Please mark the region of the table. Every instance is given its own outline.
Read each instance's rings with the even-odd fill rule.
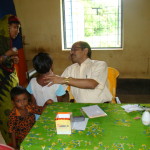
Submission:
[[[141,119],[133,119],[136,117],[141,117],[142,112],[137,111],[128,113],[124,111],[121,107],[122,104],[112,104],[106,103],[102,104],[98,104],[109,116],[89,119],[87,125],[86,130],[82,131],[73,130],[71,135],[57,135],[56,131],[55,122],[56,112],[73,112],[73,116],[81,115],[82,114],[80,110],[81,106],[88,106],[94,104],[68,103],[53,103],[52,105],[48,105],[46,109],[45,109],[43,113],[37,121],[21,145],[21,150],[73,150],[77,149],[92,150],[144,150],[150,150],[150,125],[147,126],[143,125]],[[150,105],[150,104],[144,104],[146,105]]]

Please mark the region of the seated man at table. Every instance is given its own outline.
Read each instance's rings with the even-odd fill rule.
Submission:
[[[53,85],[54,84],[62,84],[66,86],[67,89],[68,85],[71,87],[71,91],[74,98],[77,103],[102,103],[107,102],[112,100],[112,96],[107,86],[107,66],[106,62],[102,61],[94,60],[91,59],[91,49],[90,45],[86,42],[82,41],[77,41],[79,42],[74,43],[71,49],[70,56],[73,63],[72,65],[66,68],[61,77],[57,75],[49,75],[45,77],[45,82],[48,83],[50,82],[49,86]]]
[[[11,93],[11,98],[13,102],[14,106],[12,111],[11,112],[9,116],[9,124],[8,122],[9,128],[9,133],[11,133],[12,140],[12,144],[15,149],[19,149],[19,146],[20,144],[29,132],[33,125],[34,125],[35,121],[35,114],[41,114],[42,112],[48,104],[51,104],[52,102],[53,101],[49,100],[45,103],[43,107],[32,104],[29,103],[29,94],[25,88],[19,86],[12,88],[10,95]]]

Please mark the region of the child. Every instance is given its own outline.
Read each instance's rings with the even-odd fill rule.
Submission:
[[[46,75],[53,75],[52,68],[53,61],[52,60],[50,56],[46,53],[39,52],[33,59],[32,62],[33,62],[33,66],[37,72],[38,74],[38,76],[31,79],[31,80],[27,88],[28,91],[31,95],[32,93],[32,102],[36,103],[39,106],[43,106],[45,102],[49,99],[53,100],[55,102],[62,102],[62,96],[66,93],[62,85],[58,84],[55,84],[51,86],[47,86],[47,82],[46,84],[44,78]]]
[[[13,100],[14,107],[9,116],[9,123],[8,121],[9,129],[9,133],[11,133],[13,147],[16,149],[18,149],[20,144],[29,132],[33,125],[34,125],[35,121],[35,114],[41,114],[43,110],[47,105],[53,103],[51,102],[53,101],[49,100],[45,103],[43,107],[32,104],[29,103],[29,96],[30,96],[26,89],[20,86],[19,86],[12,88],[11,93],[10,91],[12,102]]]

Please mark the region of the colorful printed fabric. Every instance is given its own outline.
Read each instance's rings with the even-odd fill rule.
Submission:
[[[9,128],[9,133],[16,133],[17,138],[21,140],[19,141],[22,141],[28,133],[34,124],[35,122],[35,114],[41,114],[41,113],[43,109],[43,107],[31,105],[29,105],[26,107],[28,111],[28,115],[24,117],[22,117],[17,109],[15,108],[12,110],[9,116],[9,124],[8,122]]]
[[[3,55],[9,48],[10,50],[10,39],[8,27],[8,19],[10,15],[8,15],[4,16],[1,20],[0,18],[0,55]]]
[[[12,104],[10,96],[10,92],[12,88],[18,85],[18,78],[15,70],[12,72],[8,72],[5,70],[0,66],[0,129],[4,138],[7,144],[8,142],[9,144],[10,138],[8,132],[8,124],[7,126],[8,120],[8,116],[12,108]],[[10,49],[10,40],[8,26],[8,17],[11,15],[7,15],[2,19],[0,21],[0,55],[4,55],[5,52],[9,49]],[[7,64],[10,65],[9,61],[7,61]]]
[[[108,116],[89,119],[87,125],[86,129],[84,131],[72,130],[72,135],[57,135],[56,130],[55,119],[57,112],[72,112],[74,116],[78,116],[82,115],[81,110],[80,112],[81,107],[86,106],[92,105],[93,104],[65,103],[54,103],[51,105],[47,106],[40,118],[37,121],[21,145],[21,150],[61,150],[59,149],[66,150],[81,150],[79,149],[88,150],[146,150],[150,150],[150,125],[147,126],[143,125],[141,119],[135,119],[135,117],[142,117],[142,112],[137,111],[129,113],[125,112],[123,108],[121,108],[122,104],[98,104],[107,114]],[[150,103],[146,105],[150,107]]]

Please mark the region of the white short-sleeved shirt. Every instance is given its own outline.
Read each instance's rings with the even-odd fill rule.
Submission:
[[[83,79],[92,79],[96,80],[99,84],[95,89],[83,89],[71,86],[71,91],[77,103],[101,103],[112,100],[112,96],[107,86],[107,75],[108,71],[106,62],[102,61],[94,60],[88,58],[80,65],[77,63],[75,63],[70,66],[66,68],[62,75],[62,77],[69,77]]]
[[[36,78],[32,78],[28,86],[27,87],[27,91],[35,97],[37,105],[42,106],[43,106],[48,99],[52,99],[55,102],[57,102],[57,96],[61,96],[65,94],[66,93],[64,88],[63,86],[59,84],[55,84],[51,86],[47,87],[49,86],[42,86],[38,84]]]

